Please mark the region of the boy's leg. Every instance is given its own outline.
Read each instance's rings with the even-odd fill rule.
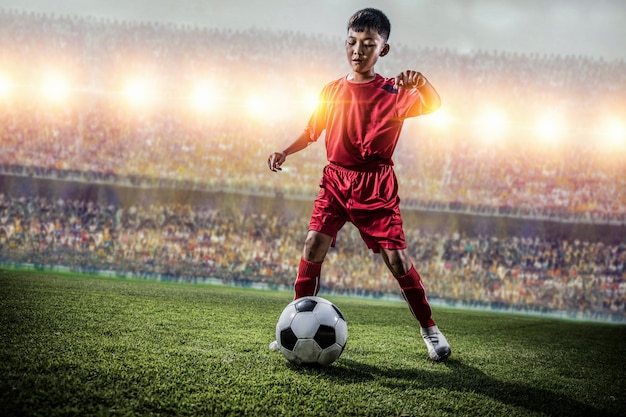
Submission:
[[[429,303],[427,299],[425,290],[421,278],[417,272],[406,249],[393,250],[381,248],[380,252],[388,268],[399,284],[402,294],[408,305],[412,313],[419,323],[422,328],[426,328],[436,325],[432,318],[432,311]]]
[[[432,317],[432,310],[428,301],[424,287],[421,278],[413,266],[411,266],[409,272],[402,276],[396,277],[403,295],[412,313],[419,323],[422,328],[426,328],[436,325]]]
[[[294,286],[294,293],[295,291],[294,299],[298,299],[307,296],[316,296],[319,290],[321,266],[322,268],[322,262],[310,262],[301,257],[296,280]]]
[[[316,296],[319,290],[320,276],[322,262],[310,262],[301,257],[296,280],[294,286],[294,300],[307,296]],[[271,350],[280,350],[277,340],[270,343],[269,348]]]
[[[316,296],[319,290],[321,267],[326,254],[334,239],[333,237],[310,229],[307,235],[303,251],[298,270],[298,274],[294,286],[294,299],[298,299],[307,296]],[[279,346],[277,341],[272,341],[269,346],[269,350],[279,350]]]
[[[429,356],[432,360],[439,361],[447,359],[451,353],[450,347],[445,337],[439,330],[431,316],[432,311],[427,299],[425,291],[421,278],[412,265],[409,272],[402,276],[396,278],[400,285],[402,293],[409,306],[410,309],[414,316],[419,322],[421,327],[420,331],[428,350]]]
[[[296,281],[294,285],[295,295],[294,300],[306,296],[313,296],[318,294],[320,283],[320,275],[322,264],[327,252],[333,241],[334,237],[313,230],[309,230],[305,242],[298,270]]]
[[[432,360],[439,361],[447,359],[450,355],[451,351],[449,344],[444,336],[439,330],[432,317],[432,310],[426,296],[426,293],[421,278],[415,269],[406,250],[391,250],[381,249],[381,253],[386,264],[398,282],[403,296],[407,303],[411,312],[420,324],[420,331],[428,350],[429,356]]]

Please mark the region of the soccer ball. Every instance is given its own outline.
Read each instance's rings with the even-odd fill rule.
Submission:
[[[276,326],[276,340],[280,350],[289,361],[298,365],[315,364],[326,366],[337,360],[342,353],[347,341],[348,331],[346,322],[340,310],[331,302],[323,298],[314,296],[309,296],[297,299],[288,304],[281,314]]]

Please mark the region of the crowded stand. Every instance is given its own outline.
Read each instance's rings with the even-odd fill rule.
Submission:
[[[325,84],[346,72],[341,37],[255,29],[227,30],[153,22],[128,22],[91,17],[59,16],[0,9],[0,175],[27,180],[34,178],[151,189],[186,189],[198,192],[269,196],[288,200],[313,200],[325,159],[323,142],[289,158],[281,173],[271,173],[265,164],[268,153],[292,141],[303,129],[313,108],[304,95],[318,93]],[[585,57],[526,55],[494,51],[457,52],[422,45],[395,44],[392,33],[392,53],[380,60],[376,70],[391,77],[413,61],[432,81],[443,98],[440,112],[408,121],[394,157],[404,209],[625,227],[626,223],[626,142],[623,116],[626,112],[626,63]],[[31,193],[17,194],[0,189],[0,259],[3,263],[61,266],[71,269],[204,282],[208,277],[229,282],[258,282],[277,288],[292,285],[307,215],[296,211],[264,212],[230,207],[159,203],[145,207],[140,204],[46,198]],[[452,232],[425,232],[408,223],[406,230],[419,271],[426,277],[431,297],[460,303],[535,311],[559,311],[624,317],[624,275],[625,239],[617,242],[571,241],[553,236],[470,236]],[[379,258],[369,256],[350,228],[343,233],[339,250],[330,252],[324,271],[327,293],[378,296],[398,293]],[[193,89],[207,81],[213,104],[194,108]],[[536,130],[533,120],[542,115],[552,115],[554,123]],[[510,117],[509,122],[484,120],[482,110]],[[43,89],[40,79],[54,75],[58,83]],[[251,93],[267,98],[259,106],[249,101]],[[135,77],[146,83],[131,89],[127,79]]]
[[[184,27],[161,23],[114,22],[96,18],[56,17],[4,10],[0,15],[0,37],[2,72],[16,74],[15,95],[3,98],[1,128],[4,151],[0,156],[0,172],[12,175],[68,176],[140,182],[150,185],[171,181],[198,188],[274,193],[309,198],[314,195],[324,158],[321,144],[294,163],[280,176],[265,171],[263,160],[270,150],[289,142],[304,127],[312,108],[300,105],[296,91],[318,92],[323,84],[345,72],[340,38],[257,30],[237,31]],[[434,115],[409,121],[395,158],[407,206],[560,220],[623,224],[626,219],[626,149],[623,125],[602,135],[600,119],[608,114],[622,121],[626,106],[626,64],[580,57],[530,56],[480,51],[466,55],[427,47],[399,45],[394,53],[380,61],[383,73],[393,74],[407,62],[417,61],[440,90],[449,120],[441,127]],[[565,138],[550,130],[554,140],[545,140],[528,126],[529,119],[513,119],[513,128],[493,139],[494,126],[480,124],[477,108],[488,104],[522,117],[539,108],[547,112],[557,109],[567,118]],[[42,68],[64,68],[78,86],[71,100],[55,105],[37,99],[33,87]],[[122,77],[129,73],[156,78],[165,101],[139,109],[124,101]],[[216,90],[228,93],[210,114],[191,110],[185,95],[194,80],[209,78]],[[245,107],[246,92],[259,87],[271,91],[285,90],[276,101],[262,103],[268,113],[252,116]]]
[[[285,201],[279,209],[259,211],[255,205],[214,203],[199,206],[183,203],[120,206],[112,205],[102,206],[91,201],[58,199],[52,200],[42,197],[13,197],[2,194],[0,198],[0,258],[5,265],[58,269],[183,282],[258,285],[273,289],[290,290],[297,271],[300,245],[308,215]],[[626,285],[624,278],[626,259],[626,242],[609,243],[533,235],[501,237],[494,235],[468,235],[445,231],[437,232],[423,231],[416,222],[405,226],[410,252],[426,282],[431,300],[467,306],[539,313],[557,313],[569,316],[621,321],[625,319]],[[347,225],[338,238],[337,247],[330,250],[324,266],[321,293],[379,298],[399,295],[397,286],[379,256],[369,253],[353,227]]]

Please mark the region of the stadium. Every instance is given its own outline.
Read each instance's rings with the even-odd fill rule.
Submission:
[[[297,272],[300,250],[325,158],[323,142],[311,146],[306,155],[293,155],[279,175],[268,170],[265,161],[268,154],[300,133],[316,104],[319,88],[346,71],[339,37],[255,28],[242,30],[0,9],[0,269],[14,271],[110,278],[123,285],[137,280],[206,288],[205,284],[235,291],[262,290],[260,296],[288,298]],[[439,112],[406,122],[394,159],[401,189],[403,217],[410,253],[426,283],[431,303],[452,315],[469,311],[568,323],[572,319],[605,325],[623,342],[626,313],[626,62],[585,56],[478,50],[468,52],[396,42],[394,52],[376,65],[379,73],[393,73],[407,62],[418,62],[434,81],[445,103]],[[388,302],[401,301],[400,291],[380,258],[368,252],[357,231],[347,225],[326,259],[320,295],[334,300]],[[7,379],[1,386],[8,416],[29,407],[10,397]],[[578,412],[619,413],[624,406],[584,403]],[[253,412],[231,406],[206,415],[241,415]],[[548,394],[547,415],[558,415],[558,394]],[[511,383],[519,398],[541,394]],[[624,361],[623,346],[617,356],[617,364]],[[530,409],[525,402],[512,403]]]

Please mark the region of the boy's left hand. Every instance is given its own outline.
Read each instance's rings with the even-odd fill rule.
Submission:
[[[423,86],[426,80],[420,72],[410,70],[406,70],[395,77],[394,88],[398,89],[400,88],[407,89],[411,89]]]

